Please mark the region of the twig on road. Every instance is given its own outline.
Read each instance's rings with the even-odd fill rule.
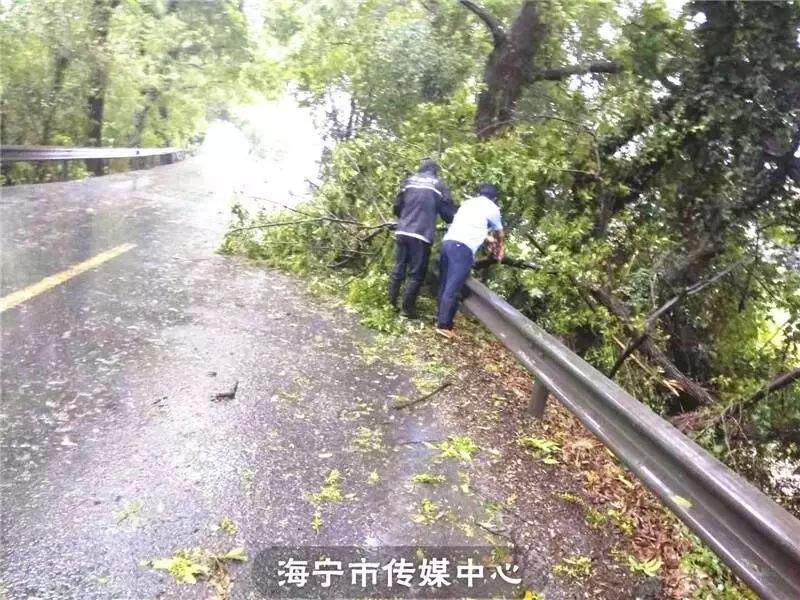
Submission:
[[[239,380],[235,381],[233,387],[229,391],[216,393],[213,398],[215,400],[225,400],[234,399],[238,388],[238,381]]]
[[[398,403],[391,407],[392,409],[397,410],[411,407],[423,402],[429,399],[440,392],[452,385],[452,382],[445,382],[438,387],[434,390],[416,399],[403,403]]]

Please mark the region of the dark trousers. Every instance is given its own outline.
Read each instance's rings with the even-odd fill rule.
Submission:
[[[447,239],[442,245],[440,262],[437,327],[448,329],[452,327],[454,318],[458,308],[458,302],[461,291],[470,274],[474,259],[471,249],[462,243]]]
[[[396,238],[394,267],[390,275],[390,288],[389,293],[392,303],[396,302],[403,281],[408,277],[403,304],[404,310],[409,309],[413,310],[415,302],[426,275],[430,256],[431,245],[419,239],[399,234]]]

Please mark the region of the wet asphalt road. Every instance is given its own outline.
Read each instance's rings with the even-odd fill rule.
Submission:
[[[215,195],[196,158],[177,165],[83,181],[8,188],[2,191],[2,297],[120,244],[137,244],[134,249],[2,313],[2,587],[9,599],[170,598],[210,598],[213,591],[208,584],[179,584],[141,562],[197,547],[219,554],[242,545],[251,561],[230,566],[231,598],[260,598],[251,579],[252,558],[267,545],[394,545],[418,543],[475,543],[451,525],[414,523],[410,519],[425,493],[408,485],[410,474],[426,470],[433,451],[419,442],[447,435],[434,416],[423,409],[408,415],[386,409],[393,394],[414,394],[410,371],[380,360],[368,366],[358,358],[358,348],[371,339],[352,316],[307,294],[297,280],[238,259],[214,254],[228,215],[228,197]],[[305,495],[319,490],[329,469],[340,469],[345,502],[322,506],[322,529],[316,534],[311,526],[314,508]],[[436,499],[453,507],[463,519],[480,518],[481,506],[443,485]],[[383,443],[371,450],[356,445],[361,427],[380,434]],[[238,381],[235,399],[212,401],[214,393],[227,391]],[[225,516],[238,526],[235,534],[216,527]],[[372,470],[381,476],[377,484],[367,482]]]

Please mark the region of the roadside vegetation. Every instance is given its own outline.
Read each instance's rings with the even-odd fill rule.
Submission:
[[[22,0],[0,4],[0,43],[4,50],[1,79],[3,120],[0,129],[1,144],[32,145],[144,147],[193,147],[201,141],[209,122],[216,118],[235,119],[233,107],[248,100],[282,92],[281,77],[275,59],[270,57],[276,39],[264,35],[259,10],[247,12],[242,5],[219,0],[184,2],[173,0]],[[20,163],[3,166],[3,182],[45,181],[61,177],[61,167]],[[70,179],[90,174],[82,163],[70,163]],[[103,165],[88,165],[99,173]]]

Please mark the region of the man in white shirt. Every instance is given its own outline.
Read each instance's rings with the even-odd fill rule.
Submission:
[[[478,189],[478,195],[465,201],[459,208],[443,240],[440,260],[437,332],[446,337],[450,338],[454,336],[452,330],[454,317],[458,307],[458,301],[461,290],[469,275],[474,262],[475,255],[486,239],[488,232],[493,231],[497,233],[497,247],[494,257],[501,262],[504,256],[504,235],[498,197],[498,189],[494,186],[483,182]]]

